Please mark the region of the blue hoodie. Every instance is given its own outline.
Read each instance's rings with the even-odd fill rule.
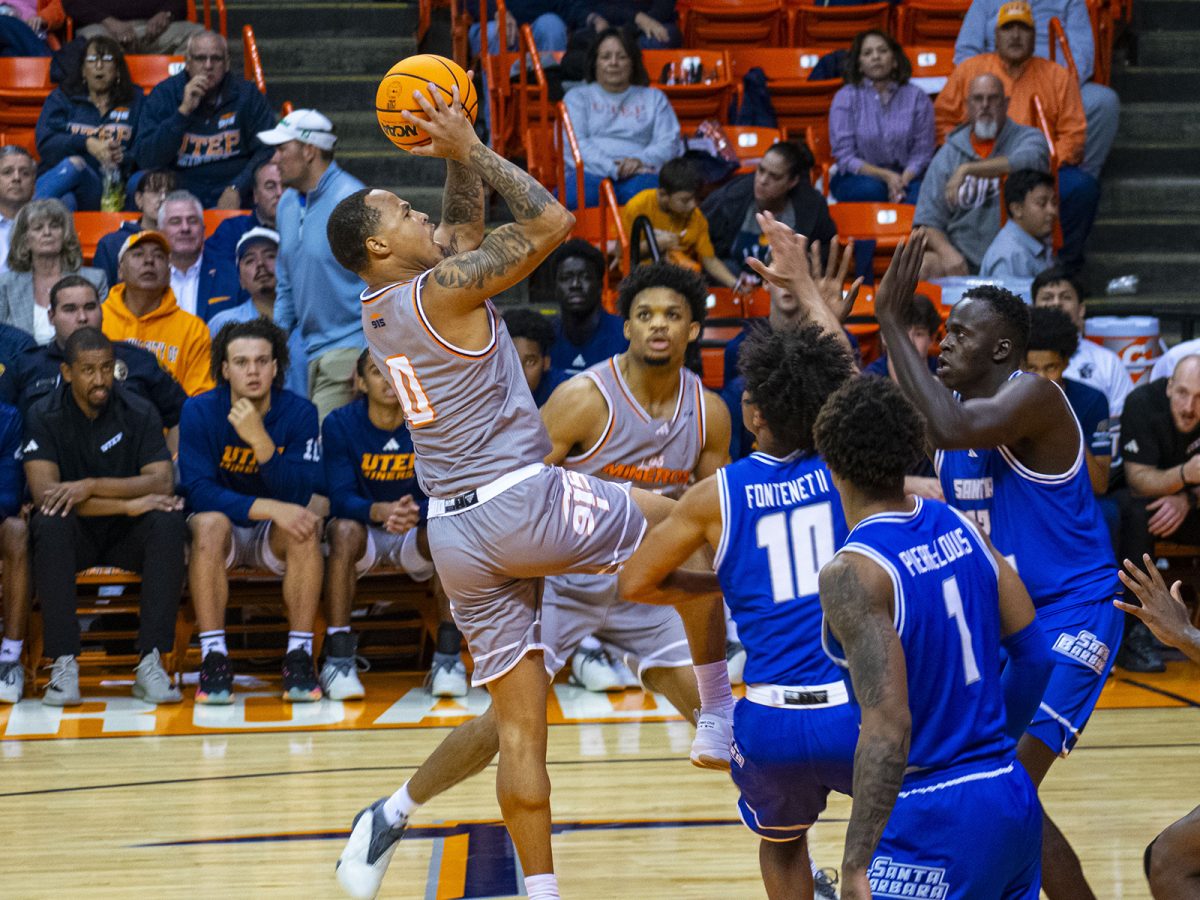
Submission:
[[[251,83],[228,73],[216,92],[206,95],[192,115],[184,116],[178,111],[189,76],[185,70],[160,82],[147,98],[141,114],[134,153],[138,166],[143,169],[169,168],[179,172],[182,187],[194,193],[206,208],[214,208],[224,188],[234,185],[245,198],[252,187],[252,173],[258,162],[272,155],[273,149],[263,145],[256,134],[274,126],[276,118],[265,97]]]
[[[36,142],[41,161],[38,167],[39,175],[51,169],[68,156],[77,155],[82,157],[91,169],[100,172],[100,162],[87,152],[86,141],[106,125],[115,126],[127,160],[123,168],[129,169],[130,149],[136,139],[140,114],[143,107],[144,97],[142,89],[134,84],[131,101],[114,107],[103,116],[87,95],[70,96],[60,87],[49,94],[41,110],[35,132]]]
[[[365,288],[364,281],[337,263],[330,250],[326,229],[331,212],[341,200],[365,186],[332,161],[315,188],[305,196],[292,188],[285,191],[278,204],[277,225],[281,240],[276,266],[277,290],[274,311],[276,324],[289,333],[299,324],[309,362],[333,349],[365,347],[361,319],[360,294]]]

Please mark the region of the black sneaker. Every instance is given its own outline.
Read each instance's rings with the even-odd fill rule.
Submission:
[[[209,652],[203,659],[200,667],[198,684],[195,695],[195,703],[214,705],[228,705],[232,703],[233,677],[228,655],[218,652]]]
[[[323,694],[315,673],[312,656],[303,649],[298,648],[287,653],[284,658],[282,671],[283,675],[283,698],[291,702],[312,702],[320,700]]]
[[[1158,643],[1144,623],[1137,621],[1131,625],[1118,653],[1116,664],[1125,670],[1136,673],[1163,673],[1166,669]]]

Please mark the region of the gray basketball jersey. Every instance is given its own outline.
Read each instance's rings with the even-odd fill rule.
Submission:
[[[428,272],[413,280],[362,294],[362,322],[371,353],[380,370],[390,376],[401,401],[416,453],[416,472],[421,489],[429,496],[448,499],[483,486],[512,471],[544,460],[552,445],[527,386],[517,352],[503,322],[490,300],[485,302],[493,336],[485,349],[474,351],[457,348],[438,335],[422,310],[421,291]]]
[[[621,375],[616,356],[587,369],[578,376],[591,379],[605,398],[608,408],[608,418],[603,434],[594,446],[578,456],[569,457],[563,462],[566,468],[617,482],[630,482],[634,486],[677,499],[686,489],[705,444],[706,428],[703,387],[699,378],[688,369],[681,369],[678,400],[673,414],[669,420],[653,419],[637,401]]]

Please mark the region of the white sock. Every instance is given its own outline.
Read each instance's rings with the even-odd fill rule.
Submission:
[[[418,545],[418,528],[412,528],[404,533],[398,553],[399,562],[405,573],[409,575],[414,581],[425,581],[432,577],[435,571],[433,562],[422,554]]]
[[[211,652],[217,652],[223,654],[228,655],[225,633],[224,629],[202,632],[199,635],[201,648],[202,658],[207,656]]]
[[[601,642],[593,635],[588,635],[579,644],[579,650],[585,653],[602,649]]]
[[[383,807],[383,813],[390,826],[394,826],[408,819],[421,805],[414,801],[408,791],[408,781],[403,786],[386,800]]]
[[[723,659],[712,663],[693,666],[701,702],[701,713],[710,713],[731,720],[735,703],[730,686],[727,662]]]
[[[526,876],[524,879],[527,897],[531,900],[559,900],[560,896],[556,877],[554,873]]]
[[[727,606],[725,608],[727,641],[732,642],[738,641],[738,633],[737,626]]]
[[[331,626],[327,628],[327,635],[333,635],[339,633],[348,633],[352,630],[348,624],[347,626]]]
[[[23,644],[23,640],[16,640],[7,638],[3,638],[0,644],[0,663],[9,663],[18,662]]]
[[[313,648],[313,632],[289,631],[288,635],[287,654],[297,649],[302,649],[311,656]]]

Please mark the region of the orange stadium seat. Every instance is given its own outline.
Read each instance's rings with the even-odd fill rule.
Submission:
[[[911,233],[915,207],[909,204],[851,202],[831,204],[829,208],[830,214],[836,224],[839,237],[874,240],[876,244],[873,266],[876,275],[882,275],[886,270],[894,248]]]
[[[85,264],[90,264],[93,259],[99,240],[106,235],[118,229],[122,222],[140,219],[140,213],[132,212],[117,212],[86,211],[74,213],[74,223],[80,242]]]
[[[894,35],[903,45],[916,44],[953,48],[964,17],[970,5],[970,0],[906,0],[897,9],[897,17]]]
[[[830,194],[831,169],[835,161],[832,151],[827,121],[825,124],[817,124],[806,127],[804,131],[804,140],[814,158],[813,184],[819,179],[822,191],[827,198]]]
[[[907,46],[903,49],[912,66],[911,81],[932,97],[937,95],[944,87],[954,67],[952,49],[938,46]]]
[[[42,106],[54,87],[49,78],[49,57],[0,57],[0,128],[15,126],[27,127],[36,125]]]
[[[771,145],[783,139],[783,134],[779,129],[748,126],[725,126],[724,129],[732,147],[737,154],[740,164],[736,174],[744,174],[754,170],[761,158]]]
[[[132,81],[143,89],[147,94],[160,82],[182,70],[184,66],[184,56],[132,54],[126,57]]]
[[[725,49],[740,47],[781,46],[785,36],[785,21],[782,0],[696,0],[696,2],[682,2],[677,5],[685,47],[701,49]]]
[[[733,77],[739,82],[750,69],[760,66],[769,81],[768,87],[777,118],[778,127],[790,138],[811,125],[827,127],[828,112],[833,96],[844,82],[839,78],[809,82],[808,77],[825,51],[811,48],[760,48],[737,50],[731,54]]]
[[[789,4],[787,9],[789,46],[815,46],[848,47],[858,33],[872,29],[888,32],[891,4],[886,2],[843,6],[826,6],[807,4]]]
[[[231,210],[219,209],[206,209],[203,214],[206,238],[209,237],[224,220],[231,218],[247,215],[250,210],[236,209]]]
[[[663,91],[668,97],[684,132],[691,132],[703,121],[714,118],[723,123],[728,122],[728,107],[734,91],[729,53],[719,50],[644,50],[643,55],[646,69],[650,76],[651,85]],[[673,63],[676,73],[681,72],[685,66],[698,63],[704,74],[700,84],[666,84]]]
[[[0,146],[13,145],[21,147],[28,151],[35,161],[40,160],[40,156],[37,149],[35,132],[34,128],[10,128],[0,133]]]

